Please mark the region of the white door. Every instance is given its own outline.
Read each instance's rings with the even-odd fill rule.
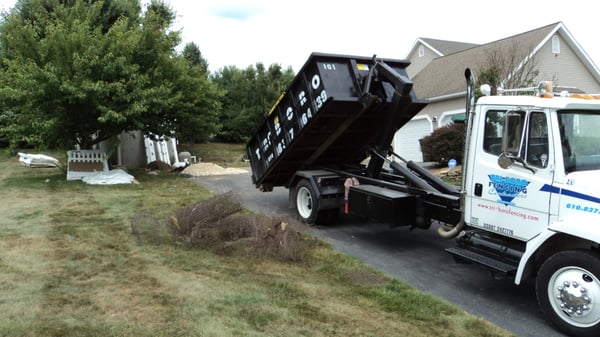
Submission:
[[[487,110],[486,115],[486,126],[482,135],[472,135],[478,139],[475,147],[476,155],[473,163],[469,165],[472,171],[468,194],[471,200],[467,202],[470,208],[466,220],[472,225],[486,230],[522,240],[528,240],[535,236],[548,224],[551,193],[543,190],[553,184],[554,167],[553,162],[554,158],[552,145],[548,137],[548,114],[543,111],[514,111],[521,127],[512,128],[519,123],[505,122],[504,116],[509,112],[505,110]],[[522,158],[522,162],[512,159],[512,165],[500,165],[498,159],[502,151],[503,136],[507,152],[516,157]],[[505,132],[505,129],[513,129],[515,133]]]

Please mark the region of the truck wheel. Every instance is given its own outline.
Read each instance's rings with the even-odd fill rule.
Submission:
[[[296,196],[295,194],[296,210],[298,215],[302,221],[306,223],[322,225],[327,223],[330,218],[331,210],[319,210],[319,201],[313,188],[309,181],[303,178],[296,186]]]
[[[586,336],[600,336],[600,257],[588,251],[577,250],[556,253],[543,263],[536,280],[536,295],[541,310],[547,320],[561,330],[569,335]]]

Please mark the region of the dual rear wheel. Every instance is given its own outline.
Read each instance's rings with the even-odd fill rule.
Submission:
[[[339,214],[339,208],[320,210],[319,200],[315,189],[307,179],[303,179],[296,185],[295,196],[296,211],[301,221],[309,224],[326,225],[335,222]]]

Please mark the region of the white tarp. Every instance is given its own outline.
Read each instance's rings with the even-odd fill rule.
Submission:
[[[126,184],[132,184],[136,178],[121,169],[116,169],[105,172],[95,172],[80,179],[85,183],[95,185],[103,185]]]
[[[25,166],[34,168],[39,167],[57,167],[59,163],[57,159],[46,155],[40,154],[17,153],[19,154],[19,160],[21,164]]]

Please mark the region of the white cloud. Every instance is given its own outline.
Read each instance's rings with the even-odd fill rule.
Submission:
[[[209,9],[209,13],[217,17],[239,21],[246,21],[252,17],[264,11],[261,8],[253,6],[249,6],[242,4],[222,4],[220,5]]]

